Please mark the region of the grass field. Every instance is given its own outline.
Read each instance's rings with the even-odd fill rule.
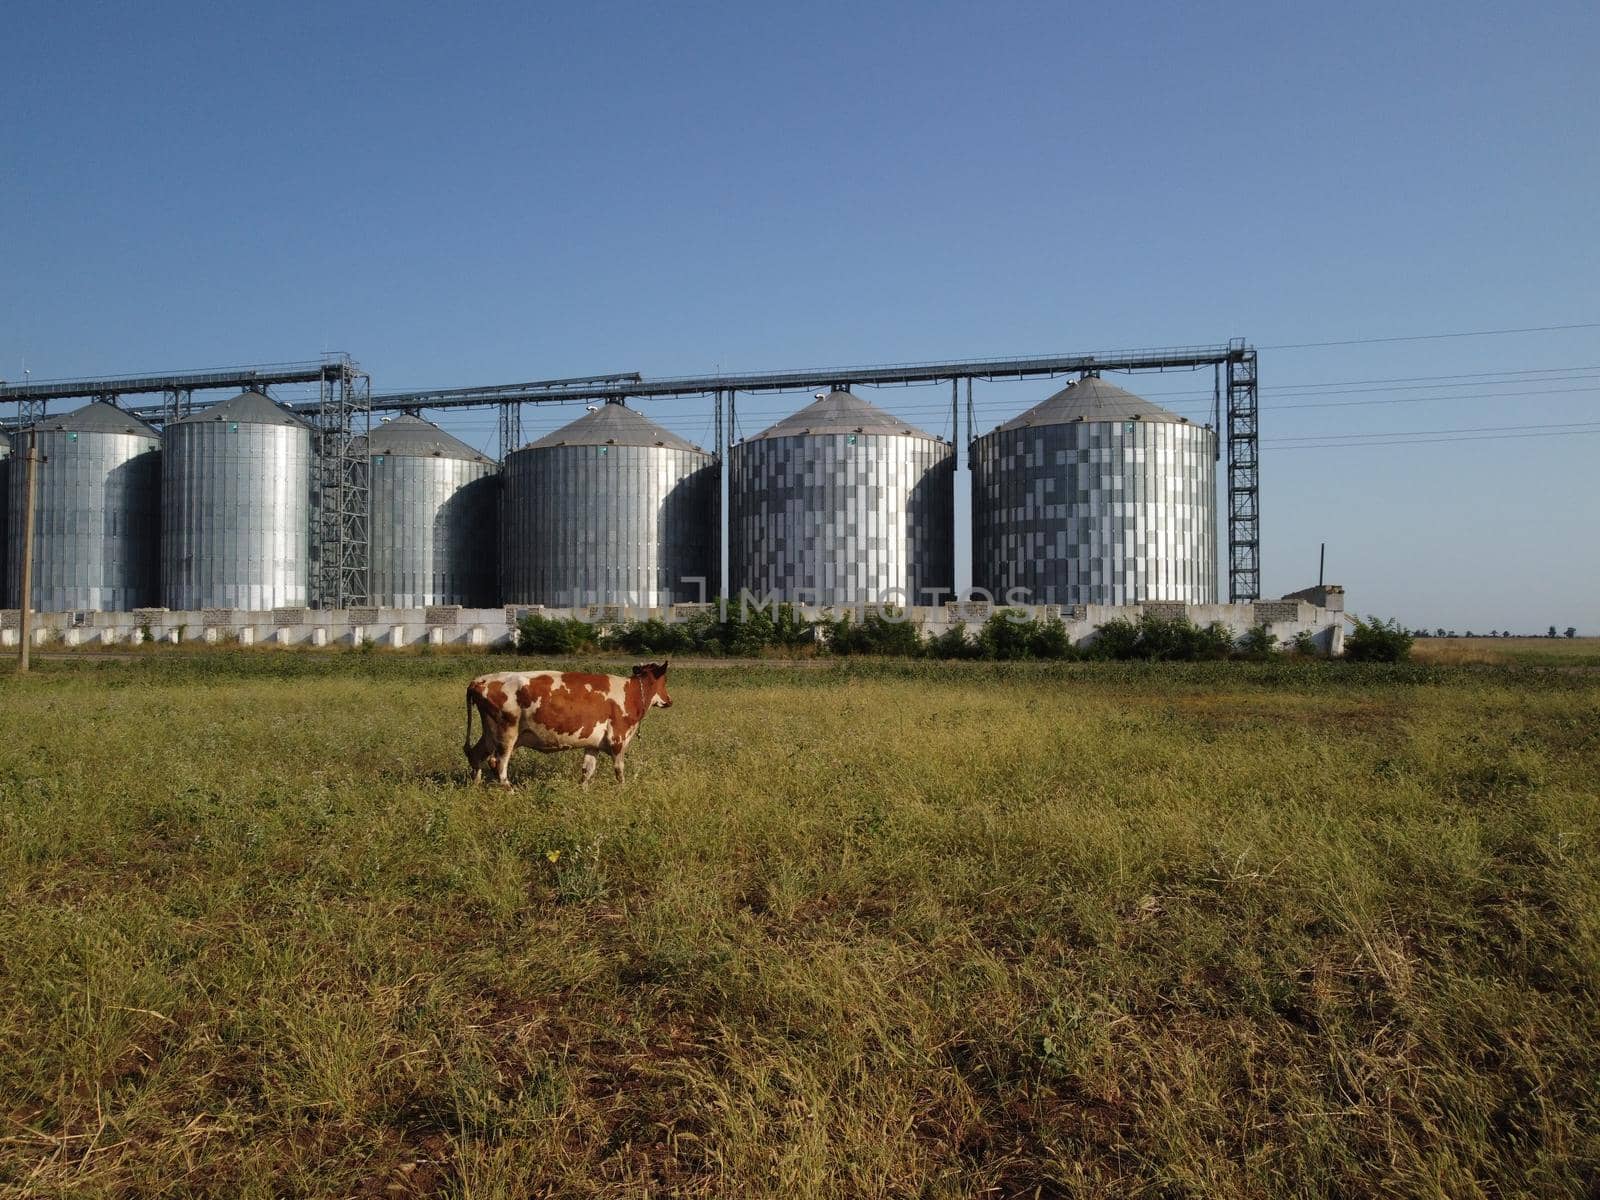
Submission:
[[[1547,638],[1529,637],[1497,638],[1480,637],[1474,638],[1417,639],[1411,655],[1415,661],[1438,665],[1517,665],[1540,666],[1587,666],[1600,668],[1600,638]]]
[[[1587,1195],[1600,1166],[1600,674],[1558,666],[1360,668],[1318,663],[1183,666],[870,664],[672,671],[673,709],[651,714],[629,756],[630,786],[576,789],[577,757],[518,755],[513,793],[463,786],[463,683],[512,660],[266,652],[44,663],[29,679],[0,678],[0,1194],[93,1196],[1438,1196]]]

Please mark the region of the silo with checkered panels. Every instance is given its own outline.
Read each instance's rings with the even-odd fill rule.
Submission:
[[[884,604],[898,606],[943,602],[953,591],[953,447],[850,393],[836,389],[759,434],[734,445],[730,450],[729,525],[730,592],[735,596],[745,589],[760,600],[831,605]]]
[[[1190,421],[1093,375],[1076,382],[973,442],[971,455],[973,583],[1002,601],[1016,588],[1032,603],[1121,605],[1159,600],[1208,605],[1217,601],[1216,523],[1217,431]]]

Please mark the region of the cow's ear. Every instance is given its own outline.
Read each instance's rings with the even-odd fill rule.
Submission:
[[[669,660],[664,660],[660,666],[659,673],[663,675],[665,674],[669,665]]]

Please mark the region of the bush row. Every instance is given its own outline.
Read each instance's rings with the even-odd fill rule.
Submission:
[[[602,626],[578,620],[526,614],[518,624],[517,649],[524,653],[570,654],[598,650],[612,650],[638,654],[692,654],[744,656],[758,655],[769,649],[796,649],[817,641],[811,625],[794,605],[778,605],[774,610],[756,609],[741,611],[738,605],[728,604],[724,620],[722,606],[714,606],[681,621],[669,622],[653,619]]]
[[[837,655],[880,655],[937,659],[1211,661],[1235,658],[1262,660],[1274,653],[1277,637],[1261,625],[1238,638],[1220,621],[1202,628],[1183,617],[1167,618],[1146,612],[1138,620],[1116,619],[1102,625],[1095,641],[1081,649],[1073,645],[1061,620],[1030,618],[1019,610],[1001,610],[990,616],[974,638],[960,625],[925,639],[915,625],[891,615],[869,614],[857,620],[847,616],[810,622],[792,605],[742,611],[731,604],[702,612],[677,623],[650,619],[602,627],[577,620],[529,614],[519,622],[517,646],[522,653],[572,654],[590,651],[622,651],[633,654],[691,654],[747,656],[812,647]],[[1412,639],[1397,623],[1356,619],[1356,631],[1346,640],[1346,657],[1359,661],[1404,662]],[[1298,655],[1315,656],[1318,652],[1312,634],[1302,632],[1291,647]]]

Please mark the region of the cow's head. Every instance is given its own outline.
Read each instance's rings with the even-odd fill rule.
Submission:
[[[665,678],[669,662],[663,662],[659,664],[649,663],[637,665],[633,671],[633,677],[640,681],[642,692],[646,698],[646,707],[671,707],[672,701],[667,691]]]

